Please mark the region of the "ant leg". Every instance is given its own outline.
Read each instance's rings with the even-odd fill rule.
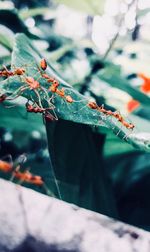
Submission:
[[[53,111],[55,120],[59,120],[58,119],[57,115],[54,109],[51,110]]]
[[[116,136],[120,136],[119,135],[122,129],[123,125],[122,125],[118,131],[116,135]]]
[[[18,89],[12,94],[7,97],[6,100],[13,100],[17,98],[21,95],[24,90],[29,89],[29,87],[23,86],[22,86]],[[16,96],[14,97],[11,96],[13,95],[16,94]],[[11,97],[12,97],[12,98],[11,99]]]
[[[7,162],[11,164],[13,168],[13,162],[11,154],[8,154],[4,156],[0,159]]]
[[[52,98],[53,100],[53,95],[49,98],[48,92],[47,91],[44,87],[40,87],[43,92],[44,92],[46,97],[44,98],[47,102],[50,107],[54,107],[55,109],[55,107],[51,102]]]
[[[8,74],[9,72],[9,70],[8,69],[4,64],[3,67],[6,71]]]
[[[23,154],[19,155],[19,157],[15,160],[14,164],[22,164],[26,162],[27,160],[27,155],[26,154]]]
[[[9,180],[9,181],[13,182],[13,181],[15,177],[15,171],[17,172],[20,170],[20,165],[19,165],[14,169],[16,170],[12,173],[12,174]]]
[[[36,95],[38,99],[39,106],[42,108],[43,108],[41,98],[38,91],[35,89],[33,90]]]
[[[133,130],[131,129],[130,128],[130,133],[125,135],[123,138],[123,140],[127,141],[129,136],[130,136]]]

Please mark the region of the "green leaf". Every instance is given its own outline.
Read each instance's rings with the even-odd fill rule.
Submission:
[[[128,142],[136,146],[136,147],[144,149],[149,151],[150,149],[148,145],[143,144],[143,142],[138,143],[132,138],[132,134],[129,134],[129,131],[118,122],[116,120],[104,115],[104,114],[94,110],[90,109],[87,105],[89,99],[80,94],[76,91],[56,73],[52,66],[48,64],[47,72],[51,75],[57,78],[61,83],[60,87],[63,87],[65,90],[65,94],[70,95],[75,101],[71,104],[66,102],[61,98],[57,96],[55,97],[54,102],[56,109],[56,113],[58,117],[63,119],[85,124],[96,126],[100,126],[104,125],[116,134],[118,134],[121,139],[125,139],[128,134]],[[27,74],[30,76],[34,76],[39,78],[39,74],[35,69],[39,63],[42,57],[38,50],[33,47],[31,43],[26,36],[22,34],[18,34],[16,37],[12,57],[12,65],[19,66],[28,65],[30,64],[33,65],[27,68]],[[24,84],[20,82],[20,78],[12,77],[5,81],[1,85],[4,89],[10,92],[14,93],[19,87]],[[23,96],[30,99],[32,91],[23,92]],[[45,88],[49,87],[43,78],[40,82]],[[45,102],[43,95],[41,93],[41,99]]]
[[[105,166],[103,164],[102,158],[103,147],[105,140],[105,135],[93,133],[89,126],[62,120],[57,121],[59,122],[53,123],[47,123],[47,131],[49,150],[55,173],[59,183],[60,192],[63,200],[67,201],[92,210],[108,215],[112,217],[117,217],[117,213],[113,194],[109,179],[106,174]]]
[[[103,13],[104,9],[105,0],[100,0],[102,1],[96,0],[81,0],[83,1],[79,0],[75,0],[77,1],[71,0],[54,0],[60,4],[64,4],[70,7],[79,11],[84,12],[91,15],[101,15]]]
[[[80,94],[75,90],[56,73],[53,68],[49,65],[47,72],[51,75],[57,78],[61,82],[61,87],[65,88],[65,93],[72,96],[75,101],[71,104],[66,103],[63,99],[57,96],[55,98],[56,111],[59,117],[63,119],[69,120],[81,123],[100,126],[100,121],[110,127],[114,126],[117,127],[109,118],[104,119],[102,114],[89,108],[87,105],[89,99],[88,99]],[[39,63],[42,57],[38,51],[34,49],[29,40],[22,33],[16,36],[14,48],[12,56],[12,65],[18,66],[29,65],[29,62],[34,65],[28,68],[28,75],[34,76],[36,72],[39,78],[38,72],[33,68],[37,68],[36,63],[40,64]],[[8,81],[4,82],[3,87],[8,90],[12,92],[16,91],[20,84],[20,79],[12,77]],[[43,79],[39,81],[43,86],[47,87],[46,83]],[[23,95],[29,98],[29,94],[24,93]]]

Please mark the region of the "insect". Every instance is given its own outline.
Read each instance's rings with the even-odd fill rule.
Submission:
[[[12,171],[13,166],[12,163],[10,163],[6,161],[0,160],[0,170],[4,172],[8,172]]]
[[[29,86],[31,90],[34,89],[38,89],[40,87],[40,83],[32,77],[28,76],[25,78],[25,81]]]
[[[20,68],[16,68],[13,72],[13,75],[18,75],[19,76],[24,74],[25,73],[25,69],[21,67]]]
[[[123,121],[122,124],[128,129],[129,129],[133,130],[135,127],[136,126],[131,123],[129,123],[125,121]]]
[[[98,109],[99,108],[96,102],[89,102],[88,105],[91,109]]]
[[[8,70],[6,66],[4,64],[3,68],[5,69],[1,70],[0,71],[0,76],[3,77],[9,77],[14,75],[12,71]]]
[[[51,92],[56,93],[58,89],[59,83],[57,82],[53,82],[49,89]]]
[[[23,172],[21,172],[19,171],[20,167],[19,165],[13,173],[13,176],[18,179],[22,181],[23,182],[25,182],[40,186],[44,184],[44,182],[41,176],[34,175],[27,170]]]
[[[65,96],[65,92],[64,88],[60,89],[61,90],[57,89],[56,91],[57,95],[61,96],[59,97],[64,97]]]
[[[73,103],[74,100],[73,99],[70,95],[66,95],[68,96],[65,96],[66,101],[69,103]]]
[[[120,122],[123,122],[124,119],[123,118],[119,112],[115,111],[115,113],[114,111],[112,115]]]
[[[42,60],[41,58],[40,65],[41,68],[44,72],[47,68],[47,63],[45,59],[43,58]]]
[[[5,65],[3,66],[4,68],[5,69],[0,71],[0,76],[4,77],[8,77],[12,76],[17,75],[19,76],[24,74],[25,73],[25,69],[21,67],[19,68],[20,67],[16,68],[15,69],[14,71],[8,70],[8,69]]]
[[[46,121],[53,121],[58,120],[57,116],[54,111],[53,109],[55,108],[51,107],[53,108],[49,107],[51,108],[45,108],[38,106],[38,104],[33,105],[28,102],[26,104],[26,108],[27,112],[40,113],[43,115],[43,119],[44,123]],[[49,110],[53,110],[54,114],[54,117],[49,111]]]
[[[40,107],[36,104],[35,106],[31,104],[28,102],[26,104],[26,108],[27,112],[41,113],[44,113],[47,109],[46,108],[42,108]]]
[[[104,106],[105,105],[100,105],[102,106],[98,107],[98,110],[103,113],[107,115],[108,115],[112,116],[113,114],[114,113],[110,110],[105,109]]]
[[[133,130],[135,127],[136,126],[131,123],[126,122],[122,116],[121,115],[121,114],[116,111],[114,112],[110,110],[105,109],[104,106],[104,105],[99,106],[94,102],[89,102],[88,105],[91,109],[96,109],[101,112],[105,114],[106,115],[114,117],[125,127],[128,129],[129,129]]]

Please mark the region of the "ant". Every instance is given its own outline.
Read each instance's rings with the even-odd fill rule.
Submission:
[[[40,65],[41,68],[44,72],[47,68],[47,63],[45,59],[43,58],[42,60],[41,58]]]
[[[87,104],[91,109],[95,109],[105,114],[106,115],[114,117],[124,126],[128,129],[129,129],[133,130],[135,127],[136,126],[131,123],[126,122],[123,117],[122,117],[120,113],[111,111],[112,110],[108,110],[104,108],[104,105],[98,106],[96,102],[90,102]]]
[[[50,92],[55,93],[61,97],[65,98],[68,103],[72,103],[73,101],[72,97],[68,95],[66,96],[65,97],[65,92],[64,88],[60,89],[58,89],[59,83],[59,81],[58,81],[54,78],[45,73],[44,71],[44,74],[41,70],[45,71],[47,68],[47,61],[43,58],[42,60],[41,58],[40,64],[40,68],[38,65],[38,69],[42,77],[47,80],[48,83],[52,83],[51,87],[50,85],[49,91],[52,91]]]
[[[122,116],[121,117],[120,113],[116,112],[113,112],[113,115],[117,120],[123,124],[123,126],[124,126],[128,129],[129,129],[133,130],[135,127],[136,126],[131,123],[126,122]]]
[[[32,77],[28,76],[25,78],[25,81],[29,86],[31,90],[34,89],[38,89],[40,87],[40,83]]]
[[[53,109],[51,108],[45,108],[41,107],[36,104],[36,106],[32,105],[28,102],[26,104],[26,108],[27,112],[39,113],[43,114],[44,119],[47,121],[53,121],[58,119],[56,115],[56,113],[54,117],[50,112],[49,114],[49,110]]]
[[[69,95],[65,96],[66,101],[69,103],[73,103],[74,102],[73,98]]]
[[[0,160],[0,170],[4,172],[8,172],[12,171],[13,167],[12,163],[10,163],[6,161],[2,160]]]
[[[25,162],[26,160],[26,156],[23,154],[19,156],[13,163],[12,158],[12,156],[11,155],[7,155],[1,159],[0,160],[0,170],[7,173],[7,172],[11,172],[12,171],[14,166],[19,163]]]
[[[99,108],[96,102],[89,102],[88,105],[91,109],[98,109]]]
[[[28,101],[26,104],[26,108],[27,112],[41,113],[44,113],[46,109],[44,108],[39,107],[38,105],[35,106],[31,105]]]
[[[7,77],[7,78],[14,75],[12,71],[8,70],[6,66],[3,66],[4,69],[2,70],[0,70],[0,76],[3,77]]]
[[[8,77],[7,78],[11,76],[18,75],[19,76],[24,74],[25,73],[25,69],[21,67],[19,69],[19,67],[14,70],[15,71],[8,70],[8,69],[4,64],[3,68],[5,69],[1,70],[0,71],[0,76],[4,77]]]
[[[16,70],[13,71],[13,75],[17,75],[20,76],[25,74],[25,69],[21,67],[19,68],[20,67],[14,69]]]
[[[12,175],[14,176],[12,177],[19,179],[20,181],[29,183],[40,186],[44,184],[44,182],[41,176],[35,175],[34,175],[27,170],[23,172],[21,172],[19,171],[20,167],[20,166],[21,165],[17,166],[15,170]]]
[[[56,93],[58,90],[59,83],[56,81],[54,81],[50,87],[49,90],[54,93]]]

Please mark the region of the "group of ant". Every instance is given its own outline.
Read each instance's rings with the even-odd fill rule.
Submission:
[[[54,78],[48,75],[45,71],[47,68],[47,63],[45,59],[40,60],[40,66],[37,66],[38,71],[40,74],[40,78],[38,79],[42,78],[46,80],[48,84],[51,84],[47,91],[42,85],[41,87],[39,80],[35,80],[35,78],[30,76],[28,76],[27,77],[25,68],[21,67],[19,68],[15,68],[14,71],[10,70],[9,71],[5,65],[4,69],[0,71],[0,77],[3,77],[8,78],[14,76],[18,76],[23,78],[21,79],[25,84],[26,85],[20,87],[15,93],[17,94],[15,97],[11,98],[12,97],[5,95],[7,94],[2,94],[0,97],[0,102],[3,102],[7,100],[11,100],[16,98],[22,94],[25,90],[32,90],[36,96],[37,97],[37,101],[33,101],[31,97],[32,103],[32,104],[28,101],[27,100],[26,107],[27,112],[39,113],[43,114],[44,118],[48,121],[53,121],[58,119],[57,116],[54,111],[54,106],[51,102],[53,95],[50,99],[48,93],[49,91],[58,95],[66,100],[66,102],[71,103],[73,102],[73,98],[69,95],[66,95],[65,92],[64,88],[59,89],[59,82]],[[45,95],[46,100],[48,104],[47,108],[43,107],[39,91],[43,91]],[[50,112],[51,109],[54,113],[54,115],[53,116]]]
[[[55,196],[48,188],[44,180],[41,176],[33,174],[29,171],[30,169],[31,168],[27,168],[23,171],[21,171],[22,165],[27,160],[27,156],[23,154],[22,153],[13,163],[11,155],[8,155],[0,159],[0,171],[7,174],[10,174],[10,179],[9,179],[11,182],[15,180],[13,179],[16,179],[17,184],[21,185],[23,183],[31,184],[39,187],[44,190],[47,195],[55,197]]]
[[[114,112],[110,110],[105,109],[104,106],[105,105],[98,106],[96,102],[89,102],[88,105],[91,109],[94,109],[101,112],[106,115],[109,116],[116,118],[120,123],[128,129],[129,129],[133,130],[135,126],[136,125],[134,125],[131,123],[126,122],[121,114],[117,111]]]
[[[38,72],[41,76],[36,81],[34,77],[28,76],[27,77],[25,68],[21,67],[15,68],[14,71],[8,70],[6,66],[4,66],[4,69],[0,71],[0,77],[4,77],[8,78],[9,77],[16,76],[23,77],[22,81],[26,84],[17,90],[17,97],[22,94],[23,91],[28,90],[32,90],[36,96],[37,97],[37,101],[36,101],[32,99],[32,103],[28,102],[27,100],[26,107],[27,112],[37,113],[41,113],[44,117],[44,120],[49,121],[54,121],[58,119],[56,114],[55,111],[55,107],[52,102],[53,96],[55,94],[64,99],[66,102],[71,103],[75,102],[73,98],[69,95],[66,95],[65,92],[64,88],[59,89],[59,81],[54,78],[50,76],[46,73],[47,65],[47,63],[45,59],[41,59],[40,63],[37,67]],[[98,106],[96,102],[90,101],[86,105],[91,109],[97,110],[107,116],[111,116],[112,118],[116,118],[122,125],[128,129],[133,130],[135,126],[131,123],[128,123],[119,112],[116,111],[114,112],[110,110],[105,109],[103,105],[99,106]],[[43,107],[43,106],[39,92],[39,91],[43,91],[45,95],[45,99],[48,104],[47,108]],[[39,80],[41,78],[45,80],[50,86],[47,91],[42,85],[41,87]],[[12,99],[3,94],[0,97],[0,102],[1,102]],[[50,99],[49,96],[48,92],[51,92],[53,94]],[[53,110],[53,114],[49,112]]]
[[[0,159],[0,171],[4,172],[5,173],[11,173],[11,177],[10,179],[11,181],[15,178],[20,180],[20,182],[24,182],[36,185],[38,186],[42,186],[44,183],[44,182],[41,176],[34,175],[29,172],[29,169],[24,170],[26,171],[21,172],[20,169],[21,168],[20,165],[19,158],[15,163],[17,164],[13,164],[11,156],[9,154],[9,159],[10,157],[11,161],[7,161],[4,159]],[[26,157],[23,155],[22,154],[20,159],[24,159],[26,162]]]

